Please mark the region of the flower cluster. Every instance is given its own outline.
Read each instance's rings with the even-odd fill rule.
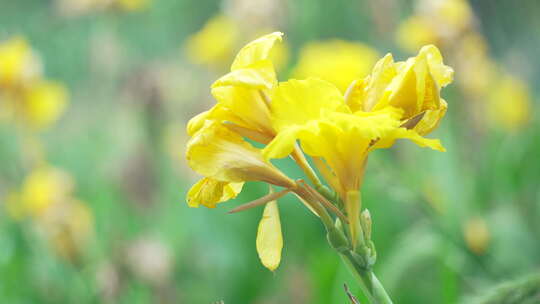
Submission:
[[[63,85],[57,82],[46,79],[42,74],[41,61],[23,37],[15,37],[0,43],[0,104],[2,108],[0,116],[3,120],[14,122],[34,131],[45,128],[55,122],[64,111],[67,103],[67,91]]]
[[[212,208],[218,203],[237,197],[246,181],[261,181],[284,189],[234,209],[233,213],[266,203],[257,238],[257,248],[263,264],[273,270],[279,265],[282,242],[278,208],[275,200],[292,191],[313,213],[320,217],[328,231],[330,243],[343,254],[360,255],[365,267],[369,267],[373,261],[374,249],[370,240],[371,220],[368,212],[361,213],[360,192],[368,155],[376,149],[390,148],[397,139],[408,139],[420,146],[445,151],[439,140],[422,137],[437,127],[448,105],[440,96],[440,89],[452,82],[453,70],[444,64],[441,55],[435,46],[424,46],[416,56],[397,63],[390,53],[378,61],[370,75],[352,82],[344,94],[335,84],[317,78],[293,79],[279,83],[269,55],[273,46],[282,40],[282,33],[276,32],[253,41],[240,50],[232,64],[230,72],[217,80],[210,89],[217,102],[211,109],[196,116],[188,123],[187,130],[191,138],[188,143],[186,155],[190,167],[204,177],[191,188],[187,196],[188,206],[195,207],[201,205]],[[289,177],[272,164],[271,159],[292,157],[313,185],[302,180]],[[304,154],[310,156],[318,171],[330,187],[324,186]],[[264,148],[257,148],[249,142],[263,144]]]

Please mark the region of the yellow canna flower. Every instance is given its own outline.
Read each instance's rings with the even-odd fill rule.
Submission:
[[[303,149],[307,154],[324,160],[330,172],[327,176],[333,176],[329,182],[345,202],[345,206],[352,225],[350,227],[353,240],[356,240],[358,218],[360,210],[358,189],[360,188],[368,154],[374,149],[390,147],[397,138],[408,138],[419,145],[443,151],[443,149],[438,140],[432,140],[423,138],[414,131],[399,127],[401,123],[402,110],[387,105],[384,109],[371,112],[358,111],[353,113],[345,103],[344,97],[336,87],[326,81],[316,79],[292,80],[280,84],[274,91],[272,98],[272,110],[273,122],[278,134],[262,151],[266,158],[276,158],[283,157],[291,153],[297,140],[299,140]]]
[[[41,71],[41,64],[37,56],[32,51],[26,40],[21,37],[14,37],[0,44],[0,88],[10,88],[14,86],[20,86],[26,82],[40,77]]]
[[[279,211],[277,201],[272,201],[267,203],[264,209],[263,215],[259,223],[256,241],[256,247],[262,264],[271,271],[274,271],[279,266],[281,259],[281,254],[283,246],[283,239],[282,235]]]
[[[490,95],[490,99],[489,114],[493,123],[497,126],[508,131],[516,131],[522,128],[531,119],[531,99],[528,88],[524,82],[512,76],[506,75],[496,82]]]
[[[282,33],[276,32],[260,38],[248,44],[240,50],[231,67],[231,72],[217,80],[212,86],[212,93],[217,103],[212,109],[193,118],[188,124],[188,132],[191,136],[202,126],[206,120],[226,121],[263,138],[272,138],[275,133],[271,125],[268,96],[269,92],[277,83],[275,72],[272,63],[269,59],[270,54],[275,42],[281,40]]]
[[[314,77],[331,82],[344,92],[352,81],[367,75],[378,57],[378,53],[373,49],[368,46],[361,43],[338,40],[333,40],[329,41],[313,42],[303,47],[300,52],[298,64],[293,72],[293,77],[301,79],[310,77]]]
[[[394,62],[391,54],[387,54],[384,58],[378,61],[373,70],[372,74],[363,79],[356,82],[351,86],[347,95],[347,102],[353,111],[375,111],[390,106],[403,110],[402,122],[407,128],[416,130],[420,135],[424,135],[432,131],[446,112],[447,104],[440,96],[440,89],[450,83],[453,77],[453,70],[444,64],[439,50],[433,44],[422,48],[416,57],[409,58],[406,62]]]
[[[234,20],[224,15],[217,15],[208,21],[201,30],[186,40],[186,49],[188,58],[196,63],[205,65],[216,66],[219,68],[225,67],[233,56],[236,45],[239,38],[239,32],[240,30]]]

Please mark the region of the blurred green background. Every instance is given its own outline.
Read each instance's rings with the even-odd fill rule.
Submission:
[[[167,0],[139,1],[91,0],[0,0],[0,43],[16,36],[24,37],[41,61],[44,77],[62,83],[69,92],[69,104],[59,120],[42,130],[29,130],[20,124],[4,121],[0,126],[0,303],[217,303],[348,303],[343,284],[362,299],[357,285],[325,240],[323,226],[291,195],[280,201],[285,246],[281,267],[273,274],[260,264],[255,248],[256,229],[262,208],[231,215],[225,213],[233,207],[266,194],[266,185],[251,182],[237,199],[214,208],[187,208],[185,193],[197,178],[184,161],[185,125],[189,118],[213,105],[209,85],[225,72],[238,48],[261,33],[283,30],[288,53],[278,76],[282,81],[294,75],[305,43],[334,39],[362,42],[381,55],[391,51],[399,61],[415,54],[399,42],[400,25],[411,16],[426,14],[422,8],[445,1],[314,1],[310,0],[220,1]],[[370,159],[363,188],[363,201],[372,214],[378,257],[376,272],[396,303],[540,303],[540,173],[540,131],[536,113],[540,67],[536,56],[540,45],[540,4],[535,0],[519,1],[471,1],[472,22],[455,34],[435,39],[447,63],[455,68],[455,82],[441,92],[449,106],[448,114],[432,137],[440,138],[448,151],[440,154],[400,142],[393,150],[376,152]],[[51,239],[48,225],[35,216],[15,216],[9,211],[13,193],[21,192],[26,179],[37,167],[36,162],[57,168],[71,177],[71,196],[85,206],[85,228],[79,228],[75,214],[62,215],[58,221],[66,226]],[[460,38],[471,32],[485,39],[486,54],[496,67],[496,75],[507,73],[518,79],[528,96],[495,91],[502,85],[489,79],[479,94],[461,80],[485,77],[476,68],[464,68],[475,59],[461,53]],[[191,38],[218,14],[240,24],[237,37],[223,63],[201,60]],[[520,294],[501,300],[490,299],[500,283],[517,284]],[[516,122],[502,122],[498,115],[513,112],[508,109],[521,108]],[[205,41],[208,52],[226,46],[221,34],[213,41]],[[84,229],[82,242],[77,229]],[[290,169],[291,177],[301,174]],[[505,104],[487,102],[492,98]]]

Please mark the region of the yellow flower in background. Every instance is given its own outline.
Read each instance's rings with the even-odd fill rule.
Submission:
[[[79,255],[82,247],[92,234],[93,224],[93,216],[87,205],[73,198],[74,181],[68,173],[59,169],[46,165],[44,165],[32,171],[25,179],[19,191],[11,194],[7,200],[6,208],[10,216],[17,220],[30,219],[38,232],[47,240],[55,252],[62,257],[69,259],[73,259]]]
[[[0,88],[9,88],[21,85],[26,82],[34,79],[40,77],[41,73],[41,64],[38,58],[32,51],[27,41],[21,37],[15,37],[1,43],[0,44]]]
[[[532,103],[529,91],[527,87],[526,83],[512,76],[506,75],[493,84],[489,101],[489,114],[494,125],[507,131],[514,132],[520,129],[530,121],[532,108]]]
[[[25,179],[19,192],[12,195],[8,205],[8,212],[15,218],[22,218],[28,216],[38,218],[42,216],[54,205],[68,200],[72,192],[74,183],[71,177],[65,172],[61,170],[47,166],[32,171]]]
[[[198,64],[210,66],[218,70],[223,70],[233,58],[236,51],[244,42],[240,35],[244,31],[238,21],[225,15],[217,15],[208,20],[201,30],[197,32],[187,39],[185,43],[185,48],[188,59]],[[267,56],[278,70],[285,66],[289,58],[289,51],[286,44],[281,43],[270,50]],[[260,29],[257,33],[261,33]]]
[[[39,81],[32,84],[24,90],[22,103],[20,106],[20,114],[28,125],[32,128],[37,129],[41,129],[47,127],[58,120],[60,116],[64,112],[67,105],[68,94],[66,89],[61,83],[50,81]]]
[[[446,112],[447,104],[440,96],[440,89],[453,81],[453,69],[445,65],[438,49],[433,44],[422,48],[416,57],[412,57],[404,62],[394,62],[390,53],[378,61],[370,75],[354,83],[347,94],[347,103],[353,111],[377,111],[389,106],[395,107],[404,111],[401,120],[402,125],[417,132],[420,136],[427,134],[437,127],[440,120]]]
[[[60,83],[44,79],[41,73],[41,63],[28,44],[26,40],[20,37],[15,37],[0,45],[0,116],[2,120],[18,123],[31,130],[36,131],[46,128],[56,121],[65,110],[68,96],[67,89]]]
[[[239,35],[239,30],[235,22],[230,18],[224,15],[217,15],[209,20],[200,31],[191,36],[186,42],[186,49],[188,58],[194,62],[200,64],[221,67],[227,66],[233,56]]]
[[[399,25],[399,27],[396,33],[396,40],[399,46],[410,52],[414,52],[424,45],[431,44],[439,45],[439,43],[437,34],[434,29],[426,18],[419,16],[412,16]]]
[[[377,51],[368,46],[361,43],[338,40],[329,40],[331,41],[312,42],[303,47],[300,52],[298,64],[293,72],[293,77],[301,79],[309,77],[316,77],[331,82],[344,92],[353,80],[366,76],[369,72],[377,59],[378,55]]]

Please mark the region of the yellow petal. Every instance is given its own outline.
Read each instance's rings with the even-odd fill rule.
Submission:
[[[236,69],[225,75],[212,84],[212,88],[223,86],[243,86],[255,89],[271,89],[277,82],[276,75],[272,63],[268,60],[262,60],[250,65],[246,68]]]
[[[293,79],[286,82],[282,82],[273,92],[272,97],[271,111],[273,119],[273,124],[276,130],[279,131],[294,125],[303,125],[312,120],[318,120],[321,116],[321,111],[324,109],[332,111],[340,111],[344,112],[348,111],[342,93],[335,86],[328,82],[313,78],[305,80],[297,80]]]
[[[239,86],[219,86],[212,89],[212,94],[218,103],[210,117],[213,119],[232,122],[246,128],[254,130],[267,134],[274,134],[270,119],[270,111],[260,91]]]
[[[447,109],[447,104],[445,100],[441,99],[440,101],[441,105],[439,109],[433,110],[426,110],[422,118],[418,123],[413,129],[420,135],[424,135],[428,134],[433,130],[437,128],[441,120],[446,113]]]
[[[403,128],[399,128],[390,132],[385,136],[381,138],[377,141],[373,147],[373,149],[380,148],[388,148],[392,146],[397,139],[409,139],[416,144],[421,147],[426,147],[443,152],[446,151],[438,139],[431,139],[425,138],[419,135],[415,130],[411,130]]]
[[[271,50],[275,42],[282,40],[283,33],[279,32],[275,32],[270,34],[263,36],[251,42],[242,48],[238,53],[231,67],[231,71],[248,67],[256,62],[268,59]]]
[[[344,92],[352,81],[359,78],[365,77],[373,66],[377,59],[378,55],[376,51],[368,46],[361,43],[338,40],[329,40],[309,43],[302,48],[300,52],[298,64],[293,73],[293,77],[301,79],[309,77],[316,77],[330,82]]]
[[[423,47],[419,52],[419,56],[425,56],[427,60],[429,66],[429,70],[432,75],[440,88],[444,87],[453,81],[453,76],[454,72],[452,68],[448,66],[444,65],[442,56],[440,52],[436,46],[432,45],[428,45]]]
[[[234,183],[224,182],[205,177],[192,186],[187,195],[187,202],[190,207],[198,207],[202,205],[209,208],[215,208],[217,204],[234,198],[241,192],[244,182]]]
[[[262,264],[271,271],[274,271],[279,266],[281,259],[281,254],[283,246],[283,242],[280,219],[278,206],[276,201],[273,201],[266,204],[258,229],[256,244],[257,251]]]
[[[191,168],[200,174],[205,176],[214,178],[221,181],[234,182],[255,181],[262,181],[288,188],[292,187],[296,184],[270,163],[263,159],[261,152],[246,142],[237,134],[222,125],[218,122],[207,120],[204,127],[199,130],[190,140],[187,145],[186,157]]]

